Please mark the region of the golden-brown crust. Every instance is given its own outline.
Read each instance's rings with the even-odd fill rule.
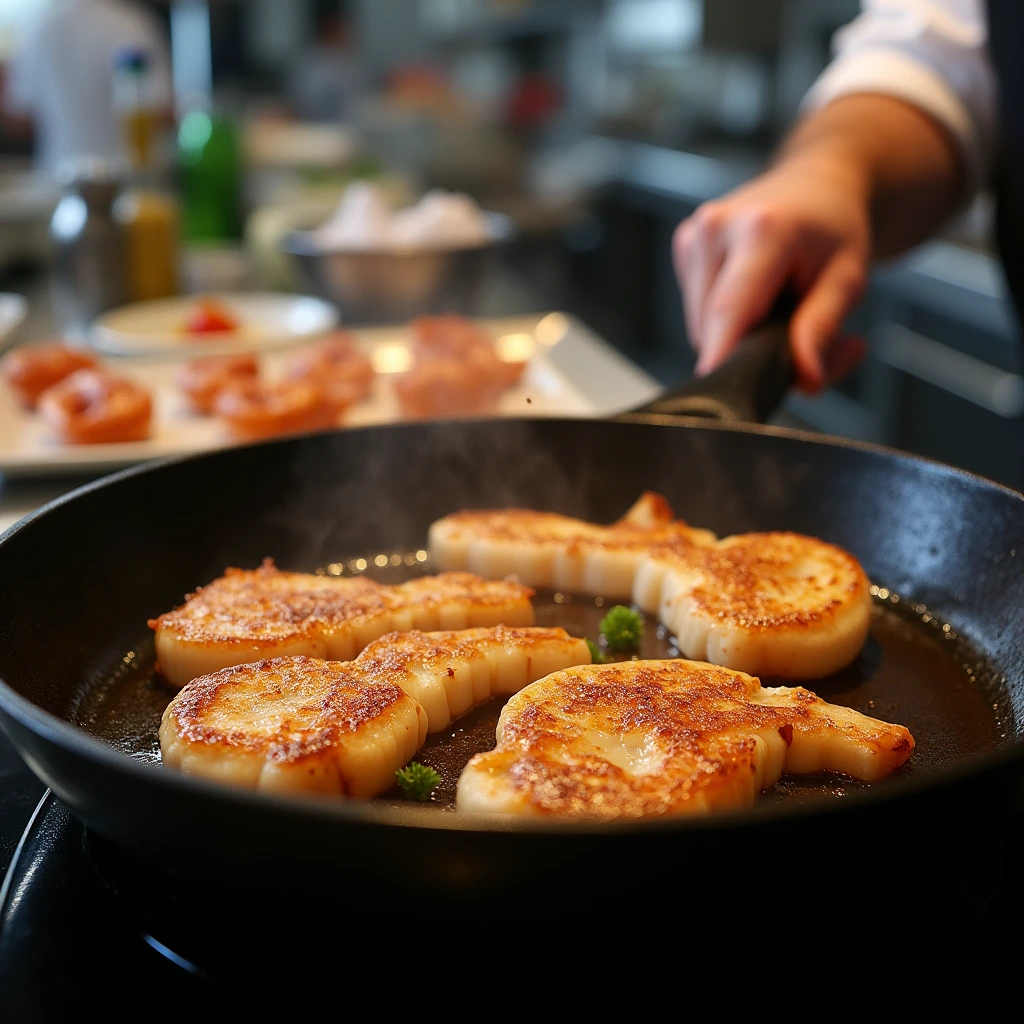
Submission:
[[[453,601],[461,601],[481,608],[503,606],[512,601],[529,601],[535,594],[535,590],[510,580],[490,581],[468,572],[451,571],[412,580],[388,589],[395,593],[400,602],[410,601],[425,605],[436,605]]]
[[[176,697],[167,710],[178,738],[203,746],[241,749],[277,764],[296,764],[337,746],[344,736],[353,733],[377,719],[400,701],[409,699],[398,685],[352,673],[350,664],[300,657],[265,660],[227,668],[192,681]],[[298,695],[302,705],[293,713],[273,713],[280,698]],[[262,729],[252,719],[241,726],[242,720],[262,712],[267,718],[268,726]]]
[[[472,758],[460,783],[460,803],[481,809],[475,799],[463,801],[463,786],[487,793],[497,784],[496,809],[555,816],[632,817],[695,813],[749,806],[755,801],[766,766],[765,743],[774,742],[778,770],[794,748],[804,764],[817,755],[814,747],[854,750],[847,763],[866,762],[875,778],[906,762],[915,744],[908,729],[873,719],[825,702],[804,687],[763,690],[755,677],[706,664],[678,659],[571,668],[548,676],[512,697],[501,714],[496,750]]]
[[[713,545],[696,545],[682,540],[653,548],[650,558],[699,572],[703,580],[686,594],[690,612],[712,620],[728,619],[731,624],[744,629],[813,628],[832,618],[836,612],[858,602],[868,600],[869,582],[859,562],[847,551],[822,541],[790,532],[736,534]]]
[[[503,737],[513,743],[542,744],[549,732],[546,724],[600,716],[615,734],[644,729],[659,737],[670,754],[685,750],[697,754],[707,751],[709,735],[742,727],[777,726],[789,720],[780,709],[746,703],[760,688],[755,678],[706,664],[680,661],[650,661],[566,670],[557,686],[557,697],[531,701],[521,714],[506,721]]]
[[[207,643],[227,643],[242,641],[247,643],[276,642],[286,637],[301,636],[322,625],[343,623],[383,611],[394,604],[393,588],[363,577],[341,578],[278,570],[271,559],[266,559],[255,571],[228,567],[223,576],[187,595],[185,603],[175,609],[148,621],[149,628],[169,630],[183,640]]]
[[[411,667],[431,669],[450,663],[477,661],[485,657],[483,642],[525,652],[548,647],[553,642],[572,642],[570,635],[560,627],[511,627],[499,625],[462,630],[421,632],[417,630],[389,633],[370,644],[358,656],[355,663],[375,678],[402,679],[409,673]]]
[[[715,542],[712,535],[673,518],[672,508],[663,496],[646,491],[624,517],[607,528],[557,514],[516,508],[456,512],[439,521],[448,537],[458,543],[461,533],[472,540],[549,547],[574,555],[589,551],[639,552],[655,561],[701,574],[703,580],[687,594],[692,610],[710,619],[725,619],[742,628],[816,625],[840,607],[865,598],[870,584],[860,564],[850,553],[832,544],[789,532],[739,534]],[[800,564],[813,559],[818,564],[804,574],[799,571]]]
[[[165,709],[159,732],[163,763],[188,773],[255,788],[371,796],[394,785],[394,772],[410,759],[430,731],[439,731],[460,715],[498,693],[511,693],[554,670],[589,662],[587,644],[557,628],[513,629],[500,626],[463,631],[395,632],[377,640],[352,662],[327,661],[302,655],[260,660],[208,673],[189,682]]]
[[[189,594],[182,605],[147,622],[149,627],[193,644],[226,644],[269,645],[318,631],[348,628],[368,619],[412,607],[423,610],[456,603],[477,614],[516,603],[528,603],[535,591],[512,581],[486,581],[469,573],[450,572],[389,586],[364,577],[343,578],[278,570],[269,557],[256,569],[227,568],[223,576]]]
[[[459,511],[438,522],[455,538],[464,530],[468,538],[536,546],[549,546],[571,552],[588,550],[645,552],[653,545],[679,539],[692,541],[706,535],[706,531],[696,530],[681,520],[670,520],[649,525],[637,523],[624,518],[609,526],[600,526],[558,514],[518,508]]]
[[[819,539],[790,532],[750,533],[721,538],[674,518],[672,508],[662,495],[646,490],[618,522],[604,526],[557,514],[516,508],[456,512],[431,524],[428,545],[438,565],[464,567],[494,578],[516,572],[531,584],[631,601],[646,613],[657,613],[685,656],[762,674],[794,679],[822,678],[851,663],[870,631],[869,580],[853,554]]]
[[[616,525],[630,525],[642,528],[651,529],[671,524],[675,517],[674,511],[671,505],[664,496],[656,492],[647,490],[643,492],[631,508],[617,521]]]

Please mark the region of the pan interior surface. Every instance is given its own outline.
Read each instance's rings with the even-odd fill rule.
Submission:
[[[842,672],[805,684],[829,702],[851,707],[867,715],[907,726],[919,741],[910,762],[896,773],[896,778],[915,777],[939,770],[978,751],[996,749],[1007,737],[1004,709],[991,667],[948,626],[888,590],[876,586],[871,635],[857,660]],[[109,676],[84,695],[74,719],[78,726],[136,760],[154,764],[161,762],[157,732],[161,715],[173,693],[157,677],[152,640],[146,637],[113,665]],[[495,699],[469,712],[443,733],[430,736],[414,759],[437,770],[441,781],[433,791],[429,807],[454,811],[457,779],[471,756],[494,747],[496,723],[504,701]],[[540,590],[534,600],[538,625],[564,627],[573,635],[599,639],[599,623],[611,603],[599,597]],[[887,784],[886,780],[871,787],[847,777],[823,773],[810,776],[786,776],[759,799],[756,813],[769,813],[778,805],[836,799]],[[383,551],[340,559],[314,572],[353,575],[351,566],[365,565],[375,569],[372,577],[388,584],[438,570],[420,551]],[[654,620],[648,620],[639,658],[680,657],[672,637]],[[396,808],[407,805],[397,787],[374,801]],[[765,679],[764,685],[785,685],[785,680]],[[374,564],[386,561],[383,571]]]

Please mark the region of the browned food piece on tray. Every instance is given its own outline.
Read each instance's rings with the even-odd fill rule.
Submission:
[[[302,380],[264,381],[257,378],[237,378],[218,390],[213,400],[213,412],[223,420],[231,437],[244,441],[328,429],[336,425],[348,403],[311,382]]]
[[[410,328],[412,341],[411,348],[416,361],[447,358],[459,358],[476,349],[493,349],[493,342],[487,331],[473,320],[454,314],[433,316],[420,316],[411,321]]]
[[[303,655],[334,660],[350,660],[371,641],[390,631],[414,629],[459,629],[500,624],[515,626],[534,624],[533,590],[509,581],[487,581],[467,573],[447,573],[419,578],[393,587],[362,577],[346,578],[278,570],[269,558],[257,570],[227,569],[225,574],[187,597],[185,604],[148,622],[155,632],[155,645],[161,673],[170,684],[180,687],[193,678],[236,664],[273,657]]]
[[[237,355],[209,356],[191,360],[181,366],[175,375],[175,382],[194,411],[205,416],[212,413],[216,397],[224,388],[240,381],[252,381],[259,377],[259,364],[252,354]]]
[[[475,364],[479,373],[491,376],[504,387],[512,386],[520,380],[526,364],[526,360],[506,361],[498,357],[492,337],[481,325],[470,319],[456,315],[424,316],[414,319],[411,324],[413,357],[416,364],[437,361],[455,361]]]
[[[449,360],[439,360],[416,365],[394,379],[393,386],[402,416],[411,419],[481,415],[492,411],[503,387],[496,383],[494,376],[481,375],[473,364]]]
[[[99,364],[97,357],[83,350],[58,342],[51,342],[23,346],[6,353],[0,360],[0,374],[25,408],[34,408],[40,395],[45,391],[79,369],[96,368]]]
[[[395,390],[403,417],[416,419],[447,416],[476,415],[492,412],[502,392],[520,381],[526,364],[522,361],[507,362],[499,358],[492,338],[479,324],[458,315],[421,316],[411,322],[413,367],[395,380]]]
[[[149,390],[130,379],[98,369],[80,369],[43,392],[38,399],[37,408],[59,441],[71,444],[91,444],[141,441],[150,437],[152,421],[152,400]]]
[[[498,721],[496,749],[473,756],[457,782],[458,810],[534,816],[608,819],[697,815],[750,808],[783,775],[832,771],[874,784],[907,762],[916,745],[909,730],[825,701],[804,687],[765,687],[749,675],[698,662],[675,659],[577,667],[555,672],[517,692],[506,704]]]
[[[372,362],[368,356],[360,350],[350,332],[338,331],[322,342],[296,352],[289,361],[287,375],[290,379],[307,380],[336,395],[347,405],[367,397],[372,390],[375,373]]]

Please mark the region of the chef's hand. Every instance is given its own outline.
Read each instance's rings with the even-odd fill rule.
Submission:
[[[798,385],[811,393],[848,373],[864,355],[864,341],[843,334],[842,323],[864,293],[870,259],[897,254],[927,238],[965,198],[964,171],[959,151],[941,127],[918,108],[898,99],[874,94],[857,94],[840,98],[801,120],[787,140],[770,170],[724,197],[702,205],[678,227],[673,242],[673,256],[683,295],[688,333],[698,356],[696,372],[702,375],[721,363],[745,333],[767,314],[782,291],[788,288],[799,300],[791,322],[791,340]]]
[[[791,341],[798,386],[812,393],[849,372],[864,355],[863,340],[841,333],[843,321],[860,299],[865,289],[871,250],[870,204],[858,177],[837,161],[817,155],[788,161],[720,199],[703,204],[676,229],[672,252],[683,293],[688,334],[698,356],[695,372],[700,376],[721,364],[747,331],[767,315],[781,291],[788,286],[799,299],[791,323]]]

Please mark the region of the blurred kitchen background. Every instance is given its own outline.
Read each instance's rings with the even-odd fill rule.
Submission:
[[[669,251],[673,229],[696,205],[746,180],[763,166],[829,54],[831,34],[859,11],[857,0],[258,0],[140,0],[167,43],[173,91],[164,104],[155,85],[162,68],[152,54],[127,54],[115,72],[116,100],[131,160],[124,217],[132,224],[149,278],[133,281],[133,297],[216,290],[304,288],[295,264],[279,243],[286,231],[323,222],[353,179],[374,180],[396,203],[411,202],[430,188],[457,190],[512,219],[517,233],[486,280],[475,311],[485,316],[558,309],[577,316],[668,388],[686,379],[693,367]],[[989,203],[983,196],[937,239],[878,272],[852,326],[869,340],[870,357],[842,386],[813,399],[793,395],[778,421],[894,446],[942,459],[1019,487],[1024,486],[1024,359],[989,237]],[[30,315],[18,330],[31,331],[33,317],[60,317],[48,302],[55,257],[50,221],[61,193],[57,166],[48,164],[41,128],[16,115],[23,84],[13,67],[34,18],[65,0],[4,0],[0,5],[0,81],[6,114],[0,120],[0,289],[30,296]],[[57,88],[59,77],[35,67],[33,89]]]

